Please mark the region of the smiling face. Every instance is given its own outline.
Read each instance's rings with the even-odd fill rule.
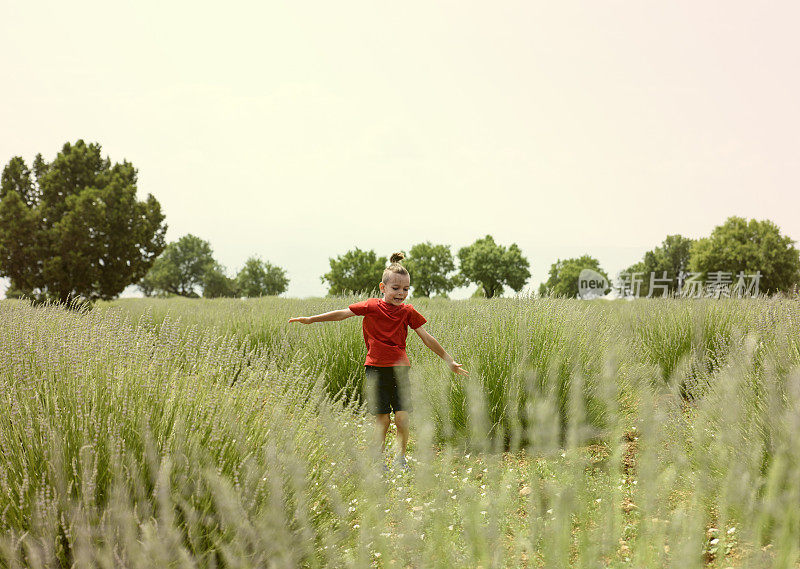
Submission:
[[[408,295],[410,286],[410,278],[408,274],[391,273],[387,278],[385,283],[382,281],[379,285],[380,290],[384,295],[383,300],[390,304],[398,306],[402,304]]]

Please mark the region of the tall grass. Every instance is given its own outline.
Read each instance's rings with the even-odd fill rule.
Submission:
[[[348,299],[292,300],[264,299],[257,301],[128,301],[81,312],[0,301],[0,451],[0,566],[251,567],[663,567],[793,567],[800,561],[800,488],[796,476],[800,453],[799,307],[791,301],[584,303],[566,300],[499,299],[463,302],[423,301],[414,303],[429,320],[427,327],[472,373],[457,379],[413,337],[408,340],[415,387],[410,471],[385,474],[369,443],[372,426],[360,405],[358,384],[365,350],[358,321],[286,327],[288,316],[321,312],[346,305]]]
[[[650,374],[655,385],[667,383],[678,371],[681,396],[688,400],[702,395],[736,347],[730,343],[735,326],[756,335],[764,350],[774,349],[775,335],[780,333],[794,342],[787,366],[798,364],[798,335],[785,330],[792,330],[791,318],[798,318],[794,303],[763,299],[756,301],[650,299],[633,303],[577,302],[567,299],[514,299],[464,300],[418,299],[413,301],[430,322],[425,327],[472,373],[472,379],[480,384],[489,410],[489,429],[492,434],[503,432],[508,439],[514,423],[524,417],[526,405],[535,404],[536,394],[556,397],[562,440],[567,432],[567,407],[573,394],[572,376],[580,376],[580,395],[591,430],[597,433],[606,428],[605,405],[596,390],[607,360],[614,360],[617,384],[623,392],[621,402],[625,411],[632,403],[627,386],[632,374]],[[179,320],[185,327],[212,327],[235,339],[243,351],[258,350],[281,368],[297,364],[306,377],[321,377],[330,396],[361,403],[365,348],[358,319],[305,326],[285,324],[290,316],[323,312],[346,306],[359,299],[352,297],[303,300],[268,298],[248,301],[130,300],[114,303],[134,316],[146,315],[154,323],[168,317]],[[437,425],[449,424],[449,434],[438,428],[440,437],[468,438],[466,394],[463,384],[450,382],[451,376],[436,357],[410,331],[408,353],[420,376],[423,392],[439,398],[441,405],[435,406]]]

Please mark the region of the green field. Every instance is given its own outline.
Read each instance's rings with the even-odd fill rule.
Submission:
[[[800,550],[800,304],[795,300],[646,300],[610,302],[555,299],[413,300],[429,331],[471,374],[458,378],[411,333],[408,342],[414,388],[409,471],[386,473],[368,446],[373,424],[362,408],[361,386],[365,353],[359,318],[313,325],[286,324],[287,319],[345,307],[357,298],[293,299],[267,298],[254,300],[121,300],[81,311],[0,301],[0,451],[0,567],[798,567]]]

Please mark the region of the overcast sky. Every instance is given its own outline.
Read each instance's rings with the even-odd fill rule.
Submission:
[[[797,2],[453,2],[235,2],[211,4],[192,2],[0,2],[0,163],[18,154],[30,162],[38,151],[51,161],[65,141],[97,141],[112,161],[129,160],[139,169],[139,195],[154,194],[165,212],[170,242],[190,232],[210,242],[217,258],[233,274],[254,253],[288,271],[290,296],[317,296],[327,292],[319,277],[329,269],[328,259],[357,246],[385,255],[427,240],[460,248],[489,233],[501,244],[517,243],[531,263],[530,287],[537,288],[556,259],[591,254],[611,273],[629,266],[671,234],[702,238],[732,215],[774,221],[791,239],[800,240],[800,91]]]

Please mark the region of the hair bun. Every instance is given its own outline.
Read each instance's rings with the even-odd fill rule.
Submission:
[[[405,258],[405,257],[404,253],[400,252],[396,252],[391,255],[390,259],[390,263],[398,263]]]

